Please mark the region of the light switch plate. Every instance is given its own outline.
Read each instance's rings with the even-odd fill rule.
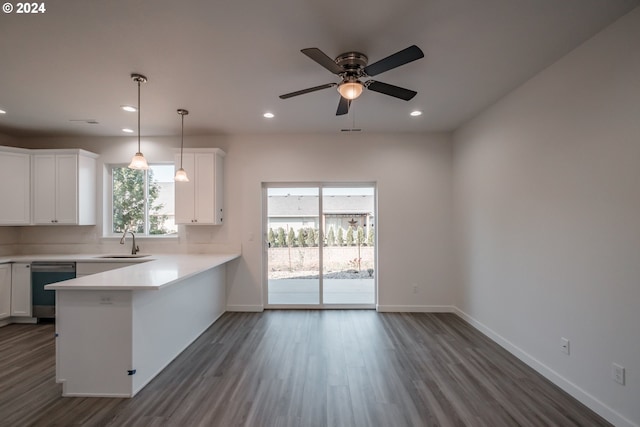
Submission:
[[[612,376],[613,380],[622,385],[626,384],[625,383],[625,368],[620,365],[613,363],[612,366]]]

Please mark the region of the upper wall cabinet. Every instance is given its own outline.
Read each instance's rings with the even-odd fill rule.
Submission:
[[[223,223],[223,161],[225,154],[221,149],[185,149],[182,162],[183,167],[189,177],[190,182],[175,182],[175,224],[202,225],[218,225]],[[178,168],[180,164],[180,154],[177,154],[175,163]]]
[[[37,150],[37,154],[32,154],[33,204],[33,224],[64,225],[96,225],[96,159],[98,155],[82,150],[73,150]]]
[[[10,147],[0,147],[0,199],[2,202],[0,205],[0,225],[9,225],[9,226],[30,224],[30,182],[31,171],[30,167],[31,157],[28,150],[19,149]]]

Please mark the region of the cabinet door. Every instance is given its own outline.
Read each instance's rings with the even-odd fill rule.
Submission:
[[[215,224],[215,211],[214,200],[215,190],[214,186],[215,174],[215,154],[211,153],[197,153],[195,159],[195,218],[198,224]]]
[[[0,319],[10,317],[11,309],[11,264],[4,264],[0,266]]]
[[[175,182],[175,224],[192,224],[195,217],[195,181],[196,177],[195,170],[195,156],[191,153],[185,153],[182,160],[183,167],[189,176],[190,182]],[[176,168],[179,168],[180,162],[180,156],[176,155]]]
[[[31,273],[30,264],[26,263],[12,263],[11,286],[11,315],[15,317],[31,317],[32,312],[31,289]]]
[[[55,155],[51,154],[33,155],[33,173],[34,183],[33,187],[34,219],[34,223],[39,224],[51,224],[55,222],[56,179],[55,181],[56,166]]]
[[[215,190],[214,197],[215,219],[214,224],[223,224],[224,208],[223,186],[224,178],[224,174],[223,157],[220,155],[216,155],[215,162]]]
[[[0,199],[3,203],[0,207],[0,225],[24,225],[30,223],[30,197],[31,193],[30,182],[30,168],[31,157],[29,154],[17,153],[6,153],[0,152],[0,182],[4,183],[0,187]]]
[[[56,223],[63,224],[74,224],[78,223],[77,212],[78,214],[78,166],[77,162],[78,156],[72,154],[56,155],[55,162],[56,166],[55,177],[56,188],[55,217]]]

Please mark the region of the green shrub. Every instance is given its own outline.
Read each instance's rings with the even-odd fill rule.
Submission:
[[[333,226],[331,226],[328,233],[327,240],[327,245],[330,246],[335,246],[336,242],[336,239],[334,231]]]
[[[354,244],[354,230],[352,226],[349,226],[346,236],[346,245],[349,246],[353,246]]]
[[[285,247],[286,245],[285,231],[284,230],[281,226],[280,228],[279,226],[277,234],[276,243],[278,247]]]
[[[271,228],[269,228],[268,235],[268,240],[270,247],[274,247],[276,243],[275,239],[275,235],[273,229]]]

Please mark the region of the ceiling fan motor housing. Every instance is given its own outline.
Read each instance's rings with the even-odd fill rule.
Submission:
[[[335,59],[336,64],[343,68],[345,71],[346,76],[360,77],[364,75],[363,69],[367,66],[368,60],[367,56],[359,52],[348,52],[340,55]]]

